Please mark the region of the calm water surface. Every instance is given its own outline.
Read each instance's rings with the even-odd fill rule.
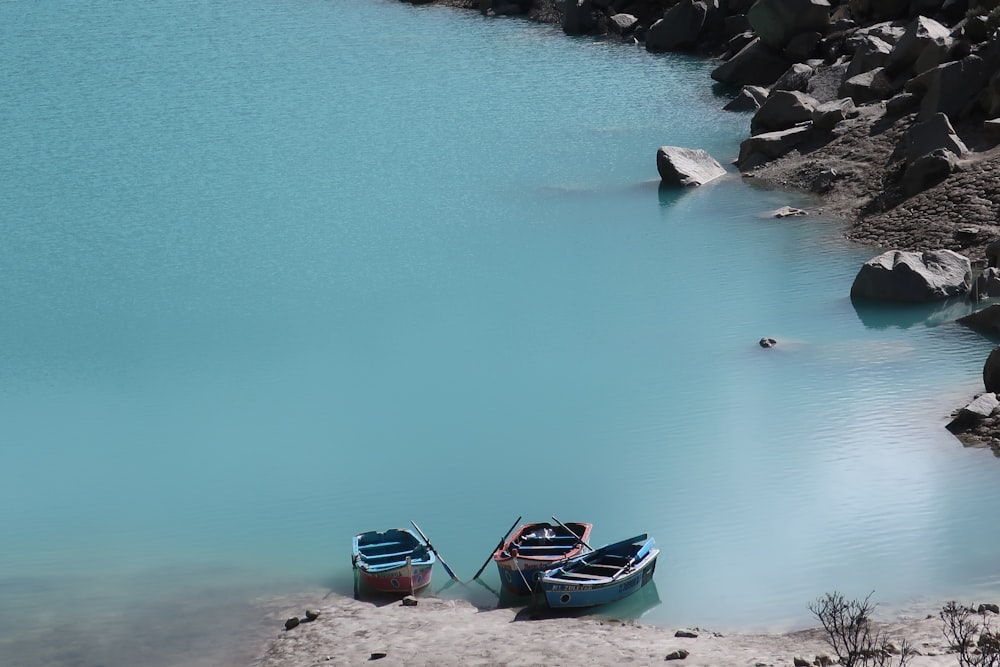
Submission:
[[[993,344],[953,323],[965,304],[884,311],[854,306],[846,296],[855,272],[874,252],[843,243],[834,222],[766,216],[793,197],[750,187],[736,175],[692,192],[658,192],[654,156],[662,143],[703,148],[728,164],[747,130],[749,117],[722,113],[708,83],[711,64],[587,39],[567,39],[551,27],[379,0],[192,0],[119,3],[72,0],[60,4],[0,2],[0,193],[4,231],[0,258],[0,663],[30,665],[195,665],[248,659],[235,645],[261,621],[254,599],[316,587],[350,593],[349,540],[355,532],[419,522],[460,576],[471,577],[513,518],[591,521],[598,544],[649,531],[664,550],[653,588],[610,611],[655,623],[782,629],[809,623],[807,603],[834,588],[900,608],[931,600],[1000,591],[992,510],[1000,498],[1000,462],[987,452],[963,449],[944,429],[950,411],[981,388],[981,367]],[[447,586],[441,593],[495,606],[496,573],[489,569],[482,586]],[[756,346],[762,335],[781,341],[772,351]]]

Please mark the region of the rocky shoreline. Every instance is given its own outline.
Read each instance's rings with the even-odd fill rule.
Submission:
[[[975,279],[981,268],[998,264],[1000,234],[1000,10],[1000,1],[986,0],[402,0],[474,10],[493,17],[513,16],[560,25],[566,35],[602,35],[651,52],[680,51],[720,60],[711,77],[733,93],[727,109],[753,114],[736,165],[742,174],[767,186],[816,194],[816,206],[808,212],[843,219],[845,237],[876,251],[954,252],[968,259],[969,273],[954,290],[930,298],[976,293],[977,298],[1000,295],[1000,275],[994,287]],[[988,446],[1000,457],[1000,416],[989,413],[952,431],[967,446]]]

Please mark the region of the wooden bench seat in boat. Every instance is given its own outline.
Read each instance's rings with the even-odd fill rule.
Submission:
[[[603,580],[610,578],[606,575],[594,575],[582,573],[572,572],[565,572],[560,576],[568,579],[575,578],[587,580]]]
[[[403,556],[413,553],[409,550],[408,550],[398,552],[381,554],[370,554],[366,556],[366,560],[372,561],[377,560],[396,558]]]

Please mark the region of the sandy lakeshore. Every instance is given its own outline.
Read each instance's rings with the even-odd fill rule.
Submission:
[[[261,667],[315,667],[321,665],[354,665],[375,662],[382,666],[447,665],[503,666],[648,665],[665,663],[699,666],[734,666],[793,665],[796,658],[810,662],[831,653],[820,628],[780,634],[733,634],[701,628],[686,628],[697,637],[676,637],[677,629],[587,615],[574,617],[539,617],[522,608],[479,609],[468,602],[421,596],[417,606],[405,606],[399,601],[375,603],[333,594],[315,603],[319,618],[288,630],[276,629],[275,638],[256,666]],[[925,614],[918,617],[877,624],[897,646],[905,639],[918,653],[907,663],[913,667],[958,665],[957,656],[949,652],[942,631],[943,624],[936,614]],[[687,657],[667,660],[668,654],[687,650]],[[304,617],[305,609],[290,608],[287,615]]]

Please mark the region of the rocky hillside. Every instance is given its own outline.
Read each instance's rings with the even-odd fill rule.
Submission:
[[[954,251],[972,268],[1000,263],[1000,0],[428,0],[479,11],[488,16],[516,16],[559,24],[567,35],[603,35],[652,52],[684,51],[719,59],[711,78],[732,92],[726,108],[748,116],[748,137],[742,143],[736,164],[745,177],[817,195],[817,210],[845,218],[845,235],[865,245],[885,250]],[[960,438],[968,444],[989,444],[1000,457],[1000,412],[965,407]],[[1000,269],[987,268],[975,288],[980,296],[1000,296]],[[1000,379],[988,391],[990,396],[1000,396]],[[1000,311],[991,326],[1000,337]],[[1000,353],[984,375],[994,366],[1000,378]],[[972,289],[968,275],[958,289]]]
[[[567,34],[603,34],[654,52],[681,51],[710,55],[721,60],[712,77],[732,90],[731,110],[753,113],[737,165],[746,175],[824,196],[824,210],[849,219],[848,236],[874,247],[909,249],[944,248],[959,251],[974,260],[984,259],[987,245],[1000,237],[1000,155],[994,150],[1000,135],[1000,37],[1000,0],[439,0],[444,3],[494,16],[522,15],[532,20],[559,23]]]

